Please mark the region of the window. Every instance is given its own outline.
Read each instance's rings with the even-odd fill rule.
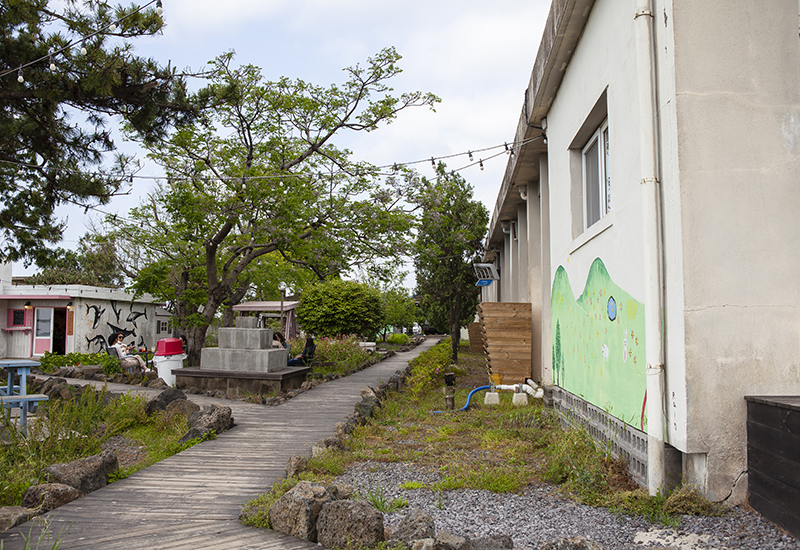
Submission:
[[[584,228],[590,227],[611,211],[611,196],[609,166],[609,137],[608,122],[604,121],[602,125],[595,131],[582,151],[582,156]]]
[[[14,309],[11,313],[11,321],[10,326],[25,326],[25,309]]]

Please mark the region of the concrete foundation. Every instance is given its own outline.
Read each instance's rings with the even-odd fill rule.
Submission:
[[[299,388],[306,379],[306,375],[311,371],[310,367],[285,367],[279,372],[266,373],[214,371],[204,369],[188,368],[176,371],[176,388],[183,390],[194,388],[201,392],[214,391],[220,390],[232,397],[244,397],[254,395],[266,395],[275,394]]]

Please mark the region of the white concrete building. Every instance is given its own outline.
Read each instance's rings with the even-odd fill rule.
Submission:
[[[632,460],[635,474],[655,492],[671,476],[699,486],[713,501],[742,502],[747,490],[746,415],[745,395],[800,395],[800,14],[799,0],[741,0],[554,0],[536,59],[516,133],[515,155],[510,158],[489,229],[486,260],[495,263],[501,279],[483,290],[483,301],[530,302],[533,314],[532,377],[554,387],[556,406],[581,412],[592,432],[616,443]]]
[[[170,316],[149,294],[135,300],[126,290],[80,285],[13,285],[11,264],[0,264],[0,358],[38,358],[49,352],[63,355],[71,352],[90,353],[104,351],[111,333],[122,332],[125,336],[125,343],[152,350],[159,339],[171,337],[169,324]]]

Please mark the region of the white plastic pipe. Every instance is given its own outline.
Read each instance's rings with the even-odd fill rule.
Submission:
[[[519,391],[523,391],[529,395],[532,395],[536,393],[536,388],[532,388],[527,384],[496,384],[494,389],[502,391],[511,391],[516,392],[519,387]]]
[[[659,228],[659,199],[656,146],[655,78],[653,20],[650,0],[636,0],[636,10],[634,14],[637,85],[639,105],[640,149],[640,163],[643,205],[644,266],[645,288],[645,340],[648,452],[648,490],[650,495],[655,495],[663,490],[665,477],[664,462],[664,379],[662,319],[662,288],[660,262],[662,251]]]

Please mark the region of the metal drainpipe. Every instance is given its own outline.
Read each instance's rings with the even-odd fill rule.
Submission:
[[[656,118],[654,84],[655,78],[653,20],[650,0],[636,0],[635,29],[638,92],[640,108],[640,135],[641,183],[643,187],[643,218],[645,295],[646,375],[648,438],[648,490],[651,496],[663,491],[665,478],[664,459],[664,385],[663,342],[661,319],[663,306],[660,261],[662,252],[659,234],[659,211],[658,168],[656,158]]]

